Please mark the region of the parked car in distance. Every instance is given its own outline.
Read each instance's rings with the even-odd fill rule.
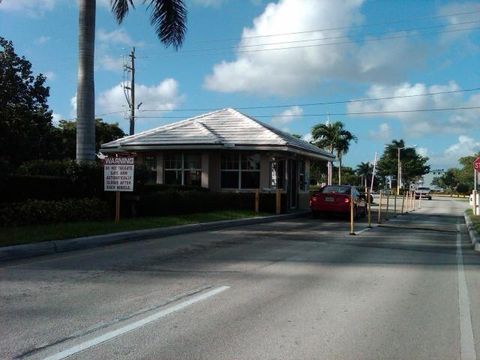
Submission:
[[[415,191],[415,197],[416,199],[420,199],[420,196],[422,199],[426,199],[431,200],[432,198],[431,193],[431,189],[428,187],[418,187]]]
[[[363,187],[356,187],[361,197],[367,202],[367,196],[366,198],[365,188]],[[370,203],[371,205],[374,201],[374,198],[372,194],[370,192]]]
[[[349,185],[327,185],[312,195],[310,199],[310,206],[313,216],[315,217],[322,213],[332,213],[348,215],[350,214],[351,198],[353,199],[354,211],[354,217],[357,218],[362,215],[365,215],[367,210],[365,199],[361,197],[359,192],[356,187]]]

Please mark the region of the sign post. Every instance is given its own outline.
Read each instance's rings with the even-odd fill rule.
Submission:
[[[478,206],[477,201],[477,188],[478,172],[480,169],[480,157],[478,157],[474,160],[473,164],[474,176],[474,182],[473,199],[473,213],[474,215],[478,215],[477,206]]]
[[[115,223],[119,223],[120,219],[120,192],[132,192],[134,188],[134,157],[108,157],[104,159],[104,191],[116,191]]]

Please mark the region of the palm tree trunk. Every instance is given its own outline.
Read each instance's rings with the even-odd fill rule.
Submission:
[[[77,162],[91,161],[95,161],[95,100],[94,77],[94,56],[95,30],[96,0],[78,0],[79,11],[78,36],[78,65],[77,88],[77,108],[76,147],[76,156]]]

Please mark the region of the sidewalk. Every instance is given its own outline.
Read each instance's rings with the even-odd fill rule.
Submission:
[[[226,228],[272,222],[306,216],[310,214],[310,211],[297,211],[292,213],[233,220],[226,220],[213,222],[184,225],[124,232],[92,236],[71,239],[47,241],[43,242],[10,246],[0,248],[0,262],[45,255],[92,248],[156,238],[161,238],[176,235],[202,231],[222,229]]]

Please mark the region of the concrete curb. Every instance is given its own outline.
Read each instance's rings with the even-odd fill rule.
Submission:
[[[477,234],[475,230],[472,222],[467,213],[467,211],[464,212],[464,217],[471,241],[475,251],[480,252],[480,238]]]
[[[108,234],[84,237],[62,240],[55,240],[29,244],[0,247],[0,261],[6,261],[71,251],[86,249],[116,244],[150,239],[210,230],[222,229],[232,227],[251,225],[295,218],[309,215],[311,211],[302,211],[293,213],[287,214],[232,220],[226,220],[206,223],[192,224],[169,227],[140,230]]]

